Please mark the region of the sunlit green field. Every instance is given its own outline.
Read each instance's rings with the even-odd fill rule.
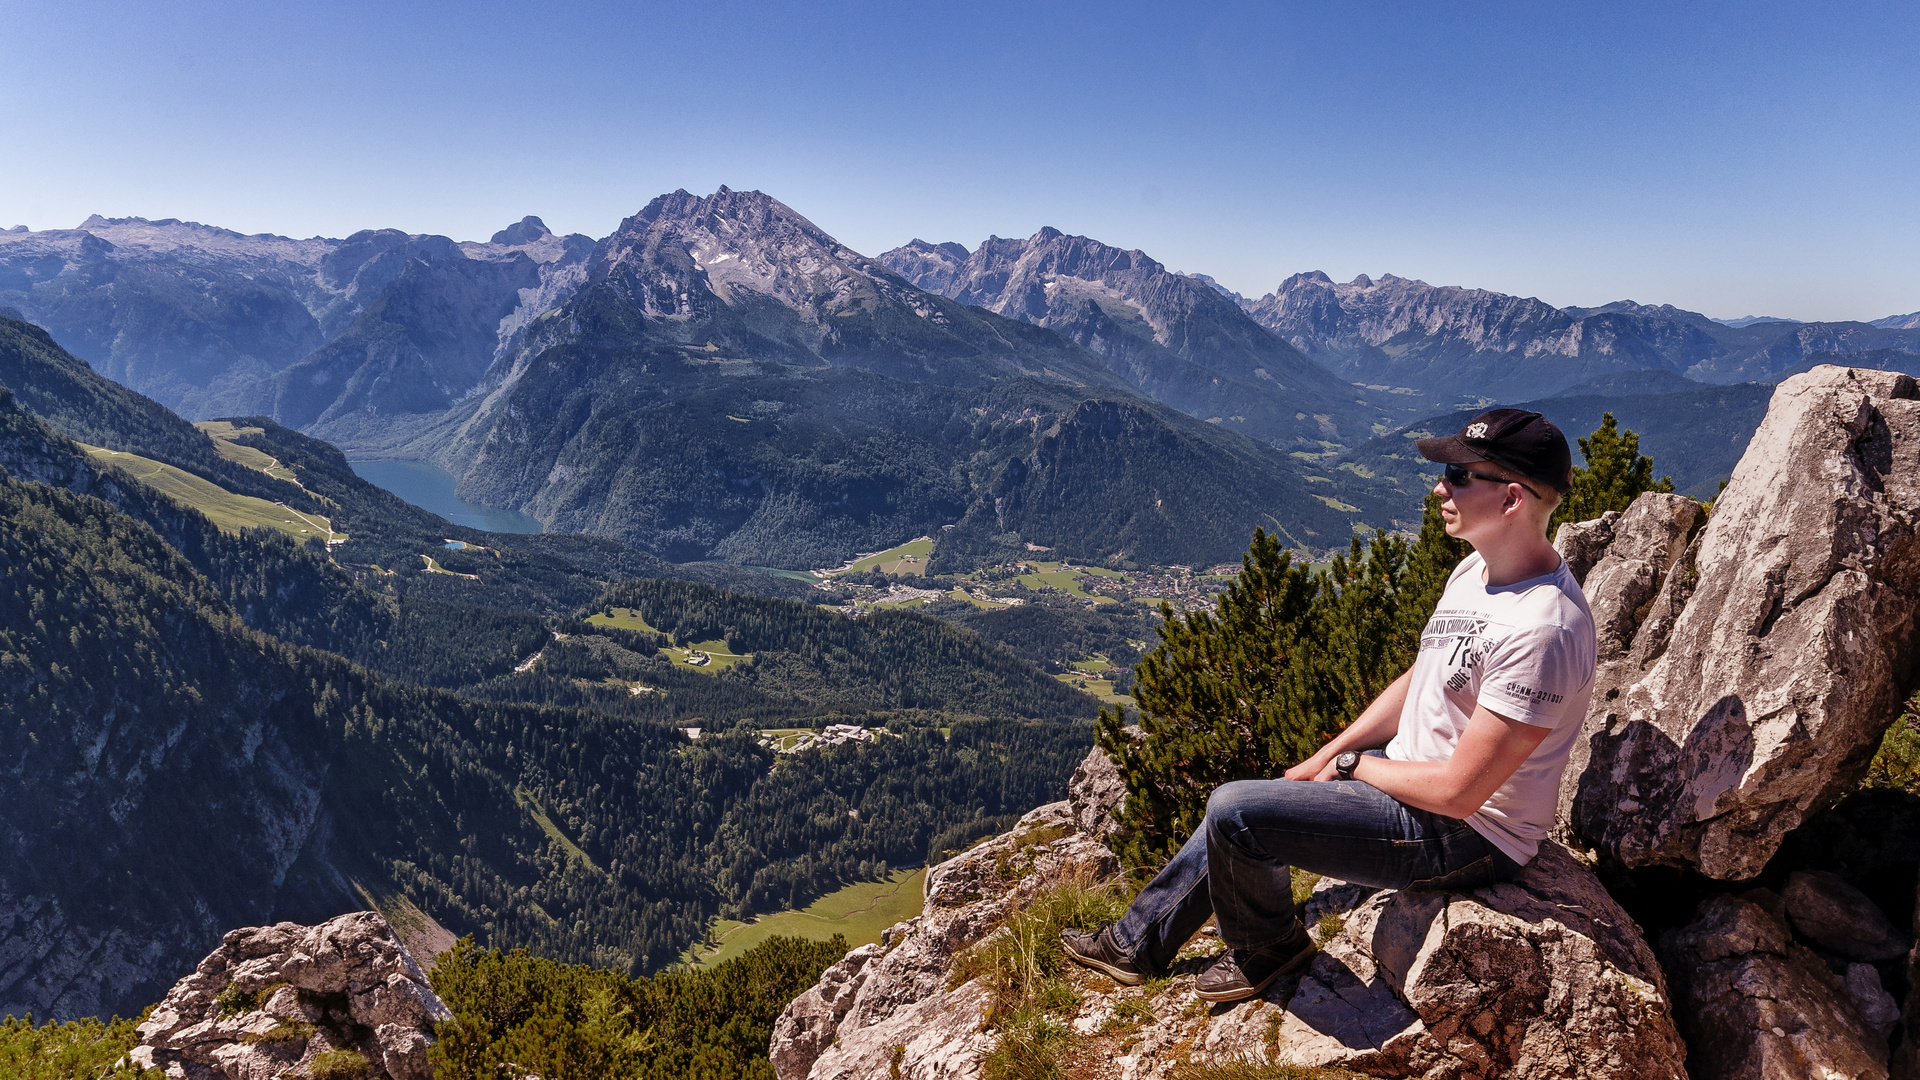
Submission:
[[[259,449],[232,441],[237,436],[264,431],[256,427],[239,427],[228,421],[205,421],[193,425],[213,439],[216,451],[220,456],[236,463],[299,486],[297,475],[274,458]]]
[[[1114,693],[1112,680],[1093,677],[1092,672],[1103,671],[1113,666],[1110,660],[1102,653],[1074,663],[1075,672],[1056,674],[1055,678],[1093,695],[1104,704],[1132,707],[1136,704],[1133,697]]]
[[[846,567],[844,572],[863,572],[875,570],[890,576],[925,576],[927,560],[934,548],[934,541],[929,538],[920,538],[865,557]]]
[[[627,608],[613,608],[611,614],[595,613],[585,620],[591,624],[647,633],[661,633],[645,621],[638,610]]]
[[[1124,579],[1125,575],[1114,571],[1092,567],[1065,569],[1058,562],[1027,562],[1027,566],[1033,568],[1035,572],[1019,576],[1019,582],[1027,588],[1038,591],[1042,586],[1050,586],[1059,591],[1084,599],[1092,599],[1097,603],[1118,603],[1115,598],[1088,592],[1077,579],[1088,575]]]
[[[138,455],[81,444],[95,460],[121,469],[147,485],[175,500],[196,509],[224,531],[236,533],[245,528],[274,528],[298,539],[345,539],[345,534],[330,532],[330,520],[324,516],[300,513],[263,499],[235,494],[191,473]]]
[[[705,673],[715,673],[752,659],[752,654],[733,654],[723,638],[668,647],[663,652],[670,661]],[[586,619],[590,624],[655,634],[663,633],[646,622],[638,610],[627,608],[614,608],[611,613],[595,613]],[[695,651],[707,654],[709,660],[706,664],[695,665],[686,663]]]
[[[844,935],[850,948],[879,941],[885,929],[922,912],[922,886],[925,868],[896,872],[886,882],[853,884],[819,899],[802,911],[785,911],[761,917],[753,923],[717,920],[710,927],[708,941],[699,944],[682,956],[682,960],[704,968],[739,955],[776,934],[824,941],[837,933]]]

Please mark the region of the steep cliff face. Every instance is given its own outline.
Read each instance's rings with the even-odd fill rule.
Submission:
[[[1250,319],[1231,298],[1196,278],[1173,273],[1141,251],[1121,249],[1045,227],[1026,240],[991,237],[969,255],[958,245],[911,244],[880,255],[879,260],[918,286],[1000,314],[1054,330],[1090,350],[1133,387],[1180,410],[1289,448],[1298,443],[1318,449],[1321,440],[1353,442],[1386,414],[1368,403],[1369,395],[1329,373]]]

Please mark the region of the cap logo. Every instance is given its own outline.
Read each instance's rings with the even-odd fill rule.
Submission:
[[[1488,426],[1484,423],[1473,423],[1466,428],[1464,434],[1466,438],[1473,439],[1484,439],[1487,435]]]

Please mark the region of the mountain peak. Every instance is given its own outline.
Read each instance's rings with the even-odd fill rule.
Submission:
[[[529,244],[553,233],[538,216],[528,215],[520,221],[497,232],[491,238],[490,243],[508,245]]]

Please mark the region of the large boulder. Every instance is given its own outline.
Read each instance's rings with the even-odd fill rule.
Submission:
[[[181,1080],[252,1080],[257,1077],[308,1076],[317,1061],[333,1062],[344,1076],[357,1067],[368,1080],[432,1080],[428,1059],[435,1023],[452,1018],[409,953],[379,913],[365,911],[343,915],[313,927],[288,923],[235,930],[185,978],[179,981],[138,1028],[140,1042],[131,1055],[136,1063]]]
[[[1288,998],[1274,1044],[1262,1052],[1252,1029],[1261,1019],[1251,1010],[1215,1022],[1244,1029],[1238,1038],[1215,1037],[1220,1057],[1238,1053],[1296,1066],[1338,1066],[1378,1076],[1510,1077],[1531,1080],[1587,1078],[1684,1079],[1686,1052],[1673,1021],[1663,974],[1639,929],[1592,875],[1557,844],[1546,843],[1516,880],[1464,893],[1387,891],[1377,894],[1350,914]]]
[[[1920,551],[1913,518],[1920,509],[1920,407],[1914,378],[1899,373],[1821,366],[1784,381],[1704,529],[1661,571],[1684,532],[1677,519],[1647,533],[1641,551],[1617,561],[1620,579],[1608,578],[1611,549],[1586,573],[1606,651],[1579,753],[1587,760],[1570,763],[1567,817],[1577,836],[1628,867],[1679,865],[1725,881],[1758,875],[1789,831],[1856,785],[1911,685],[1913,615],[1920,604]],[[1628,510],[1613,526],[1612,547],[1620,544]]]
[[[1703,901],[1692,923],[1661,936],[1660,951],[1672,978],[1678,1019],[1693,1051],[1690,1067],[1693,1080],[1792,1080],[1810,1077],[1843,1077],[1849,1080],[1884,1080],[1888,1075],[1887,1031],[1892,1021],[1868,1022],[1855,1002],[1864,998],[1873,1006],[1888,1007],[1892,1001],[1878,1002],[1837,975],[1812,950],[1794,941],[1785,923],[1768,907],[1780,908],[1779,898],[1757,889],[1746,897],[1722,894]],[[1878,990],[1878,978],[1868,966],[1854,981],[1873,976],[1873,990]]]
[[[1640,495],[1625,512],[1609,512],[1595,521],[1561,526],[1554,541],[1582,586],[1594,617],[1596,632],[1596,707],[1590,708],[1583,736],[1574,742],[1562,781],[1558,817],[1566,821],[1588,760],[1589,742],[1609,713],[1597,705],[1608,691],[1634,680],[1657,655],[1672,628],[1674,612],[1654,603],[1669,583],[1704,515],[1699,504],[1684,496],[1651,492]]]

